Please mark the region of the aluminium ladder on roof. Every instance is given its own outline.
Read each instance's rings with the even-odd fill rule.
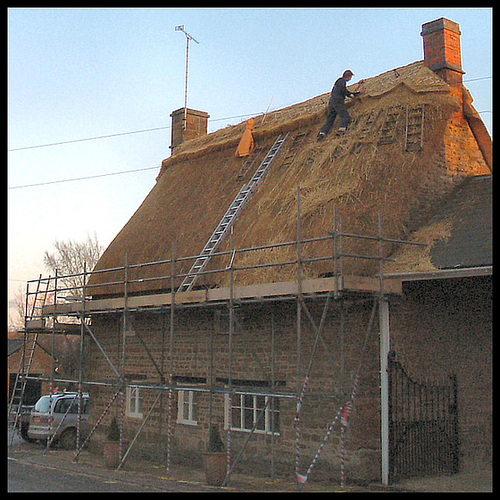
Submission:
[[[256,164],[258,156],[263,152],[264,148],[265,147],[261,146],[253,150],[251,157],[250,155],[242,166],[237,176],[237,181],[241,181],[252,168]]]
[[[214,253],[242,209],[265,176],[274,160],[280,151],[289,134],[288,132],[286,135],[280,134],[268,152],[266,156],[247,184],[243,185],[240,190],[209,239],[176,292],[183,292],[190,291],[199,275],[204,269],[208,263],[212,254]]]

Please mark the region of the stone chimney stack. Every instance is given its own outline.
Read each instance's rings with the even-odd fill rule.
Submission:
[[[205,112],[183,107],[172,112],[171,117],[172,117],[171,140],[171,149],[173,154],[176,147],[180,144],[184,142],[207,134],[209,114]]]
[[[449,85],[456,86],[462,86],[462,76],[465,72],[462,69],[462,64],[460,38],[461,33],[459,24],[443,17],[436,20],[423,24],[421,34],[423,38],[424,60],[424,64],[446,81]]]

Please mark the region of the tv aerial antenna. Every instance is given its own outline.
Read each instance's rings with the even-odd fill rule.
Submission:
[[[185,81],[184,104],[184,119],[183,128],[186,129],[187,119],[187,111],[188,89],[188,74],[189,52],[189,43],[191,39],[198,44],[199,43],[193,36],[186,32],[183,25],[179,25],[175,27],[175,31],[180,31],[184,33],[186,37],[186,58]]]

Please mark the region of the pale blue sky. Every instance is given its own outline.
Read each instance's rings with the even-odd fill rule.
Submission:
[[[209,131],[244,120],[233,116],[258,113],[296,103],[330,90],[335,79],[348,67],[355,72],[353,82],[423,58],[421,24],[445,16],[461,25],[464,79],[488,128],[492,131],[492,9],[427,9],[212,9],[26,9],[8,9],[8,149],[170,126],[170,113],[184,104],[185,36],[173,28],[181,23],[201,44],[190,43],[189,106],[210,113]],[[8,190],[9,289],[14,291],[43,271],[42,255],[56,239],[84,239],[87,233],[95,233],[106,246],[132,215],[153,186],[158,169],[130,174],[82,181]],[[8,187],[157,166],[170,154],[170,129],[161,130],[75,143],[9,152]]]

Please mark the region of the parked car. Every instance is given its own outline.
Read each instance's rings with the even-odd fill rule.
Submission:
[[[76,443],[78,420],[78,393],[74,392],[58,392],[51,395],[42,396],[37,402],[31,411],[29,418],[29,424],[27,427],[21,423],[21,436],[28,441],[40,440],[45,442],[53,436],[52,443],[59,443],[63,448],[67,449],[74,448]],[[90,430],[89,419],[90,401],[88,393],[82,393],[82,403],[80,429],[81,436],[86,437]]]
[[[31,412],[35,405],[22,405],[19,418],[17,422],[17,427],[19,428],[21,437],[25,440],[29,442],[33,442],[35,440],[30,439],[27,433],[28,431]]]

